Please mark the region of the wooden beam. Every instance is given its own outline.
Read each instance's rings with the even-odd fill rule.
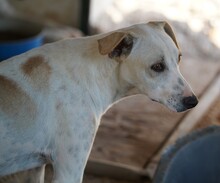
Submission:
[[[89,158],[85,171],[85,173],[91,174],[99,176],[105,176],[117,179],[126,180],[136,181],[141,180],[149,180],[149,178],[146,171],[145,170],[130,166],[124,164],[107,161],[102,160],[90,159]]]
[[[89,22],[90,8],[90,0],[81,0],[81,7],[80,18],[81,16],[80,23],[80,28],[82,32],[86,35],[89,35],[90,33],[90,29],[89,31],[90,26]]]

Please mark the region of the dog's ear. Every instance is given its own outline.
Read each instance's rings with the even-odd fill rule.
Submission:
[[[128,33],[120,32],[115,32],[103,38],[98,40],[99,50],[100,54],[103,55],[108,55],[110,59],[111,58],[115,59],[116,61],[120,62],[129,55],[132,49],[133,45],[133,36]]]
[[[177,47],[178,49],[179,47],[179,46],[177,42],[176,37],[173,30],[170,25],[170,24],[165,21],[157,21],[155,22],[150,22],[148,23],[149,25],[158,27],[163,29],[172,39]]]

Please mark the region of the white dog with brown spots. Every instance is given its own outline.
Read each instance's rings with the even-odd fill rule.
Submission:
[[[163,104],[172,110],[179,112],[195,107],[198,102],[190,87],[181,75],[178,68],[181,54],[174,34],[170,26],[165,22],[152,22],[145,24],[140,24],[108,33],[79,39],[69,39],[46,45],[0,63],[0,177],[20,171],[43,166],[47,163],[52,163],[54,171],[54,177],[53,182],[60,183],[78,183],[82,182],[83,173],[102,115],[113,103],[126,96],[133,94],[144,94],[153,100]],[[129,92],[135,88],[135,93]]]

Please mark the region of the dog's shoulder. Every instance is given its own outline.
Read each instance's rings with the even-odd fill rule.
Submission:
[[[49,87],[49,83],[51,72],[51,67],[48,61],[46,53],[43,46],[42,48],[38,48],[28,52],[11,58],[0,63],[0,113],[8,118],[13,119],[17,119],[17,121],[29,121],[34,119],[37,112],[37,106],[35,98],[33,92],[37,93],[41,92],[45,92]]]

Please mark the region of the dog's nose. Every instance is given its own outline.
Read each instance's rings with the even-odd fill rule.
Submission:
[[[195,107],[198,103],[198,100],[196,96],[195,95],[191,95],[193,96],[184,97],[182,101],[184,106],[188,109]]]

